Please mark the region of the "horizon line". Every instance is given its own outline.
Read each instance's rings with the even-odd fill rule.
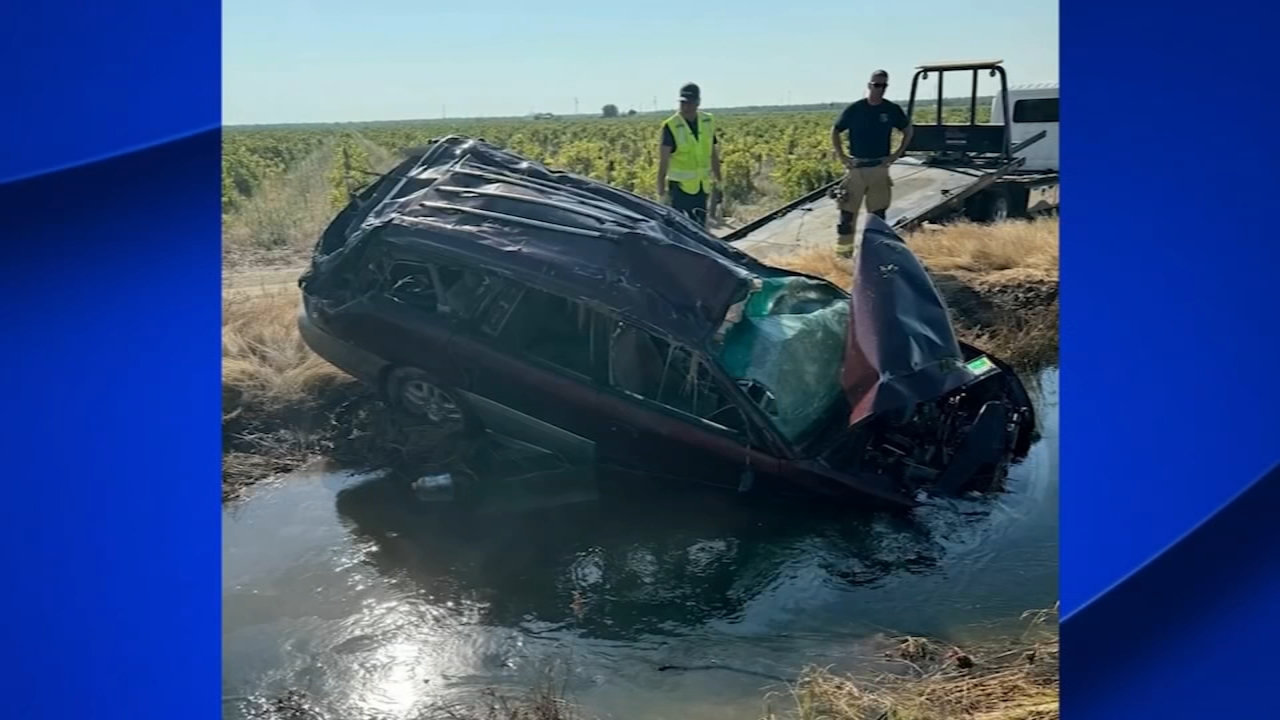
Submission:
[[[434,123],[456,121],[502,120],[529,120],[541,115],[559,119],[606,119],[599,113],[571,113],[561,114],[546,112],[531,111],[520,115],[481,115],[450,117],[426,117],[379,120],[351,120],[266,122],[227,124],[221,125],[225,129],[243,129],[247,128],[358,125],[405,123]],[[754,104],[704,108],[708,112],[729,112],[751,110],[782,110],[805,108],[817,109],[850,104],[857,101],[828,101],[824,102],[784,104]],[[664,114],[675,110],[640,110],[633,107],[634,115],[628,115],[615,103],[610,103],[619,108],[619,115],[615,119],[645,115]],[[944,104],[971,100],[967,95],[943,98]],[[976,96],[979,101],[992,99],[995,93]],[[908,101],[901,99],[890,99],[894,103],[905,106]],[[930,103],[936,103],[936,98],[930,98]]]

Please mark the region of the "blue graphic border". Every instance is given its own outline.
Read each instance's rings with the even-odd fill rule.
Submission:
[[[0,194],[5,376],[8,585],[5,595],[6,717],[197,718],[219,715],[219,542],[219,149],[220,9],[216,3],[127,0],[106,5],[28,4],[8,8],[0,32],[0,57],[9,71],[0,155]],[[1064,718],[1262,716],[1271,713],[1266,649],[1274,645],[1278,487],[1280,381],[1273,375],[1280,352],[1271,163],[1279,155],[1267,78],[1274,6],[1113,3],[1084,0],[1061,6],[1065,207],[1062,217],[1062,475],[1063,711]]]

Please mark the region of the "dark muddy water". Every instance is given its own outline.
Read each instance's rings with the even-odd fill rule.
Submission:
[[[905,519],[746,508],[732,497],[662,485],[644,492],[606,493],[597,501],[528,511],[461,514],[442,505],[416,501],[401,484],[372,475],[320,472],[300,473],[268,486],[224,515],[224,717],[248,718],[258,710],[249,698],[301,690],[321,718],[431,718],[438,704],[474,697],[486,688],[520,691],[537,682],[552,664],[568,667],[571,698],[595,714],[618,718],[726,719],[758,718],[764,694],[812,663],[850,670],[869,659],[875,639],[885,633],[929,634],[960,642],[1015,631],[1022,611],[1052,606],[1057,600],[1058,476],[1057,372],[1043,373],[1037,392],[1044,438],[1011,476],[1008,492],[992,499],[938,502]],[[668,664],[696,669],[658,671]]]

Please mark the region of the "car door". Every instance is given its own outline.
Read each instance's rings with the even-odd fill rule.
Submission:
[[[462,270],[426,261],[397,261],[370,271],[378,275],[370,292],[340,313],[341,333],[354,343],[398,367],[413,367],[427,372],[437,384],[454,387],[462,379],[457,365],[453,363],[448,352],[449,342],[461,317],[450,311],[444,299],[448,280],[456,281]]]
[[[557,452],[573,454],[584,460],[594,458],[593,444],[599,425],[595,417],[598,400],[596,381],[603,358],[598,337],[600,330],[596,312],[580,302],[548,293],[508,278],[499,279],[474,319],[460,326],[451,341],[450,355],[463,370],[465,389],[486,426],[502,434]]]
[[[607,431],[599,444],[603,462],[625,470],[682,479],[729,489],[750,489],[757,474],[774,474],[779,466],[761,430],[753,425],[734,394],[699,353],[657,337],[627,322],[614,322],[610,332],[609,374],[601,389],[600,407]]]

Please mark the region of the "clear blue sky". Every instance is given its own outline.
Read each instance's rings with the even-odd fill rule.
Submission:
[[[912,68],[919,63],[955,59],[1004,59],[1012,84],[1058,80],[1058,3],[1053,0],[659,0],[620,3],[557,0],[223,0],[224,124],[416,119],[440,117],[444,106],[449,117],[515,115],[532,112],[573,113],[577,97],[580,112],[597,112],[605,103],[642,110],[673,108],[679,86],[690,79],[702,85],[705,107],[846,101],[861,97],[869,71],[882,66],[892,74],[890,98],[906,98]]]

